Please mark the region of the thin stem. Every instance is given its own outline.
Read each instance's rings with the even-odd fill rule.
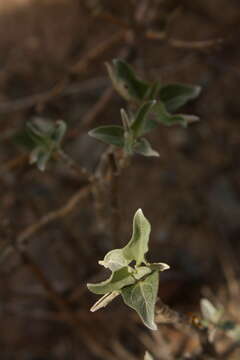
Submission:
[[[118,167],[116,161],[115,155],[113,152],[109,154],[110,182],[110,210],[111,228],[111,232],[112,238],[116,247],[119,246],[120,229],[121,227],[120,219],[119,198],[119,172]]]
[[[81,178],[85,178],[90,184],[93,180],[93,177],[91,173],[89,173],[87,169],[78,165],[72,158],[61,149],[59,149],[57,153],[58,156],[63,160],[64,164],[68,167],[74,172]]]
[[[159,299],[157,306],[155,322],[159,324],[164,323],[171,324],[179,330],[188,332],[193,329],[198,337],[201,348],[201,352],[197,358],[204,359],[208,357],[219,358],[219,354],[216,351],[214,344],[209,341],[208,330],[207,328],[199,326],[190,320],[182,314],[172,309],[166,305]]]

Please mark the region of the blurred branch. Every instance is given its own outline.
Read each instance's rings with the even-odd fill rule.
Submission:
[[[167,35],[165,31],[163,32],[159,32],[152,30],[148,30],[145,34],[145,35],[147,39],[156,40],[164,40],[169,45],[176,48],[187,49],[197,49],[199,50],[212,47],[216,47],[222,44],[226,41],[226,39],[220,38],[207,40],[191,41],[187,41],[178,39],[170,38]]]
[[[55,210],[51,211],[42,217],[40,220],[29,226],[20,233],[15,241],[11,242],[6,242],[1,250],[1,263],[7,258],[7,256],[13,252],[15,246],[21,248],[25,246],[29,238],[37,232],[42,228],[50,223],[63,217],[67,215],[72,212],[79,202],[81,200],[90,193],[91,189],[91,185],[87,185],[78,191],[61,207]]]
[[[101,42],[96,46],[90,49],[85,56],[81,56],[81,59],[71,66],[70,65],[69,71],[72,73],[79,73],[85,71],[89,64],[104,52],[110,48],[124,38],[126,31],[121,30],[103,42]]]
[[[40,220],[26,228],[27,229],[23,230],[17,238],[17,244],[20,246],[26,245],[28,238],[38,231],[43,227],[50,223],[63,217],[67,215],[71,212],[72,212],[79,202],[81,200],[90,193],[91,187],[90,185],[86,185],[86,186],[77,191],[67,202],[66,204],[59,208],[50,212],[43,216]]]

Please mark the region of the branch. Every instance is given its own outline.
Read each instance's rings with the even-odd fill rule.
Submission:
[[[8,242],[5,247],[1,251],[1,263],[5,260],[9,254],[11,254],[15,246],[21,248],[26,246],[28,239],[34,234],[42,228],[48,224],[65,216],[69,214],[76,207],[80,200],[81,200],[90,193],[91,189],[91,185],[87,185],[78,191],[68,200],[66,204],[59,208],[50,212],[43,216],[40,220],[33,224],[29,226],[21,232],[15,241],[11,243]]]

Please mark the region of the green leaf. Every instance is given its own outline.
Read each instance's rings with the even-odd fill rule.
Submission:
[[[128,265],[129,263],[129,261],[124,257],[123,253],[123,249],[114,249],[107,253],[102,261],[99,261],[99,264],[109,269],[114,272],[115,271],[119,270],[119,269]]]
[[[138,266],[140,267],[136,267],[133,273],[134,278],[137,280],[139,280],[145,276],[151,273],[153,271],[149,268],[151,267],[145,266]]]
[[[175,83],[177,84],[169,84],[161,87],[158,94],[160,99],[165,105],[167,110],[171,112],[173,112],[184,105],[189,101],[194,99],[198,97],[201,91],[201,87],[197,86],[181,84]]]
[[[121,290],[121,294],[126,305],[132,308],[138,313],[142,320],[145,325],[152,330],[158,330],[154,320],[155,310],[155,306],[157,298],[158,287],[159,283],[159,272],[155,271],[143,280],[138,281],[136,284],[125,287]]]
[[[20,131],[14,135],[12,140],[13,140],[14,143],[23,147],[27,150],[33,150],[33,149],[36,145],[35,141],[32,138],[26,130],[25,128],[24,130]]]
[[[52,132],[51,137],[52,141],[57,145],[59,145],[61,142],[66,132],[67,128],[65,121],[59,120],[55,123],[55,127]]]
[[[201,298],[200,304],[201,310],[204,320],[210,321],[212,323],[217,324],[220,320],[223,314],[223,309],[221,308],[219,309],[214,306],[208,299],[204,298],[202,300]]]
[[[118,291],[114,291],[110,293],[108,293],[103,296],[91,307],[90,311],[93,312],[94,312],[104,307],[105,307],[119,295],[120,295],[120,292]]]
[[[145,255],[148,250],[148,245],[151,228],[150,224],[143,214],[142,209],[138,209],[134,216],[133,223],[133,233],[131,238],[129,242],[123,249],[123,254],[126,259],[130,262],[134,260],[136,261],[136,266],[142,265],[140,264],[145,262]]]
[[[54,123],[49,120],[38,117],[36,117],[31,121],[27,122],[26,126],[27,126],[28,131],[37,136],[41,138],[41,137],[48,136],[50,137],[55,128],[55,123]]]
[[[124,150],[126,154],[131,155],[134,153],[134,149],[135,143],[136,141],[134,136],[131,130],[131,128],[129,131],[125,132],[124,141]]]
[[[128,131],[130,127],[131,119],[130,121],[129,114],[125,111],[126,110],[122,108],[121,110],[120,108],[120,111],[123,127],[125,131]]]
[[[124,267],[112,273],[112,275],[106,280],[102,282],[94,284],[90,283],[87,284],[88,289],[92,292],[96,294],[104,294],[122,289],[124,287],[135,283],[136,280],[134,278],[128,268],[129,267]]]
[[[161,85],[159,81],[154,82],[150,87],[149,85],[149,87],[145,94],[144,100],[145,99],[146,100],[153,100],[157,98],[158,96],[159,90],[160,92]]]
[[[108,144],[114,145],[119,147],[123,147],[124,145],[124,132],[123,127],[115,125],[108,125],[104,126],[101,126],[94,129],[88,132],[89,135],[94,138]]]
[[[173,115],[169,113],[166,109],[165,105],[161,102],[157,102],[154,106],[153,110],[157,121],[167,126],[171,126],[177,124],[179,124],[185,127],[187,126],[189,122],[197,121],[199,117],[193,116],[178,114]]]
[[[145,156],[150,156],[159,157],[159,153],[157,151],[153,150],[150,143],[144,138],[142,138],[136,141],[138,142],[135,145],[134,150],[135,152]]]
[[[154,360],[154,359],[151,354],[147,351],[146,351],[144,356],[144,360]]]
[[[169,269],[171,267],[168,264],[164,263],[149,263],[147,266],[152,270],[154,270],[161,271],[161,272]]]
[[[47,150],[43,147],[41,146],[39,146],[35,148],[34,149],[30,154],[30,161],[29,159],[30,164],[32,164],[36,163],[37,166],[39,170],[44,171],[46,167],[47,162],[49,159],[51,155],[51,152]]]
[[[116,59],[112,61],[112,64],[106,62],[107,69],[113,85],[116,91],[126,100],[132,102],[138,102],[143,99],[146,92],[149,86],[147,83],[139,79],[135,74],[132,68],[124,61],[120,59]]]
[[[146,133],[147,124],[146,126],[146,124],[148,120],[148,117],[147,116],[151,110],[154,104],[155,105],[156,104],[156,100],[152,100],[145,103],[140,107],[136,115],[132,124],[131,123],[131,128],[135,137],[137,137],[141,136]]]

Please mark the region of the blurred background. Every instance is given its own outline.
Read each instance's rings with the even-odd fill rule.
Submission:
[[[238,0],[141,0],[136,1],[60,0],[0,0],[0,182],[1,190],[0,213],[0,244],[3,249],[23,238],[26,257],[13,250],[0,262],[0,358],[6,360],[143,359],[144,349],[149,349],[157,359],[173,359],[169,352],[176,354],[182,346],[189,351],[197,346],[194,341],[167,327],[153,333],[144,328],[136,314],[116,299],[108,308],[93,314],[88,310],[96,300],[96,296],[87,291],[86,283],[105,279],[97,262],[111,248],[123,246],[131,237],[132,217],[137,208],[141,207],[152,225],[150,260],[168,262],[172,269],[162,275],[159,295],[164,302],[190,315],[199,312],[199,300],[203,295],[222,303],[236,319],[240,318],[238,277],[239,273],[240,195],[239,159],[240,143],[239,63],[240,7]],[[100,124],[120,124],[119,109],[126,104],[111,88],[104,62],[127,55],[129,62],[143,78],[150,80],[160,79],[163,83],[178,82],[201,85],[203,89],[199,98],[185,107],[182,112],[200,115],[201,121],[186,128],[161,126],[150,135],[151,142],[160,155],[159,159],[136,156],[120,176],[118,192],[121,222],[116,236],[100,223],[95,211],[92,196],[87,195],[70,210],[66,208],[85,182],[59,161],[52,161],[44,173],[29,165],[27,151],[15,141],[15,135],[24,129],[25,122],[36,116],[52,120],[63,119],[69,124],[63,148],[77,163],[91,171],[95,169],[106,146],[87,136],[87,131]]]

